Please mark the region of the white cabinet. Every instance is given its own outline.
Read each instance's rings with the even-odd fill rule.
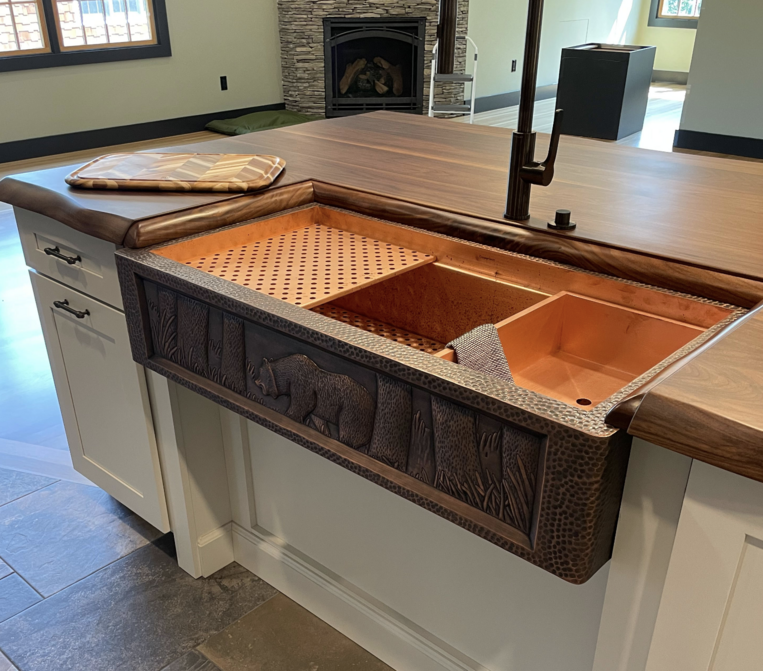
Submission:
[[[122,300],[114,255],[117,245],[75,230],[55,220],[36,213],[16,208],[15,214],[26,264],[44,275],[67,285],[89,296],[122,310]]]
[[[683,505],[647,664],[647,671],[757,671],[763,667],[763,499],[763,484],[694,460]]]
[[[112,244],[89,238],[55,221],[24,211],[15,210],[28,263],[41,271],[30,270],[30,274],[74,468],[161,531],[170,529],[152,415],[144,369],[133,361],[124,313],[71,287],[93,289],[96,296],[120,304]],[[71,263],[41,251],[51,246],[58,247],[62,255],[80,257],[81,261]]]

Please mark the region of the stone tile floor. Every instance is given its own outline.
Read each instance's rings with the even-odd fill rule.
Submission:
[[[177,566],[172,535],[162,535],[98,488],[0,468],[0,671],[306,671],[390,671],[387,666],[235,562],[207,579],[194,580]]]

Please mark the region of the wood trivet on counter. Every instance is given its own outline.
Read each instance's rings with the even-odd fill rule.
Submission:
[[[231,192],[238,193],[256,191],[271,185],[285,167],[285,161],[279,157],[267,155],[175,153],[121,153],[102,156],[76,170],[66,177],[66,183],[74,187],[91,189]]]

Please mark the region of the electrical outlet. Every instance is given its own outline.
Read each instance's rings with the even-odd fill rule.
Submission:
[[[517,61],[516,59],[511,61],[511,73],[516,72],[517,68]]]
[[[227,91],[228,89],[228,83],[227,76],[221,76],[220,79],[220,86],[222,91]]]

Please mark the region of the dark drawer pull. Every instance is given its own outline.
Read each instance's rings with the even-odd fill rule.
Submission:
[[[58,308],[67,312],[74,315],[77,319],[82,319],[90,315],[89,310],[80,311],[76,310],[69,306],[68,299],[63,301],[54,301],[53,305]]]
[[[80,256],[72,257],[62,254],[58,246],[51,248],[46,248],[43,250],[46,255],[52,256],[62,260],[66,262],[67,264],[72,265],[77,262],[81,262],[82,260]]]

